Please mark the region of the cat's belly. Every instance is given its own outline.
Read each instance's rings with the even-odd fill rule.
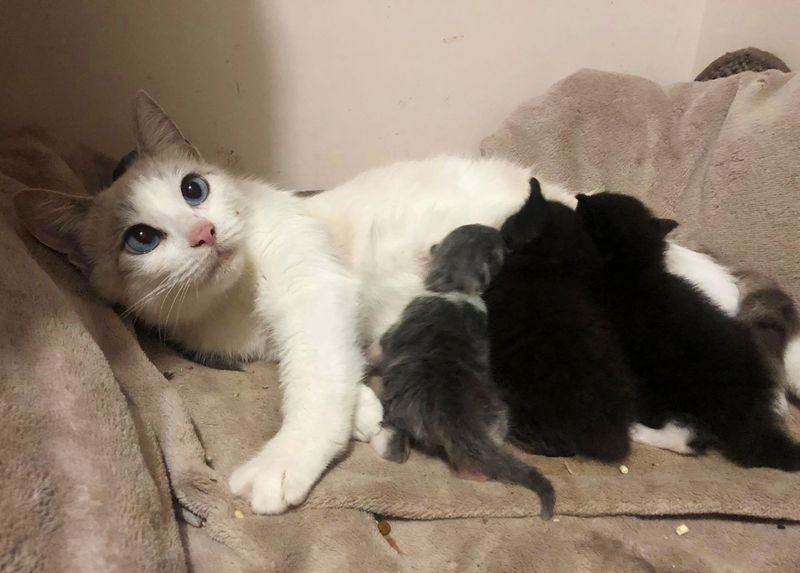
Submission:
[[[421,292],[429,248],[458,226],[477,223],[498,227],[523,204],[529,193],[530,169],[495,159],[473,160],[444,156],[427,160],[399,163],[363,173],[347,183],[306,200],[310,214],[325,224],[342,259],[360,281],[361,293],[362,333],[367,344],[377,339],[395,322],[406,305]],[[693,251],[671,244],[668,251],[680,250],[676,256],[668,257],[670,271],[689,280],[700,288],[729,314],[735,314],[738,303],[738,290],[734,277],[711,258],[702,256],[691,257],[691,264],[676,264],[686,260],[686,251],[697,256]],[[575,197],[557,185],[541,182],[545,197],[575,208]]]
[[[669,272],[674,275],[682,277],[698,288],[729,316],[736,316],[739,310],[740,296],[737,280],[727,268],[706,254],[699,253],[668,240],[668,248],[666,254],[666,262]]]
[[[472,161],[449,156],[427,161],[404,163],[369,172],[346,184],[308,200],[313,214],[325,222],[346,263],[360,282],[361,296],[362,331],[366,344],[374,341],[395,322],[407,304],[423,291],[423,279],[430,247],[458,226],[476,223],[497,227],[526,200],[529,190],[529,171],[513,164],[492,160]]]

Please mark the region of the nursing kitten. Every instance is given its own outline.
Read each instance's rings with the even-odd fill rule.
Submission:
[[[598,286],[598,292],[607,308],[637,381],[637,416],[645,428],[660,428],[669,425],[674,432],[688,434],[690,451],[701,451],[709,446],[716,447],[731,460],[745,467],[763,466],[792,471],[800,469],[800,446],[785,433],[773,404],[777,384],[746,325],[726,315],[690,283],[669,273],[665,267],[666,234],[675,226],[676,222],[655,218],[639,200],[623,195],[603,193],[591,196],[578,195],[577,213],[583,220],[601,254],[607,259]]]
[[[559,203],[544,200],[537,179],[530,179],[530,197],[521,210],[506,221],[500,230],[510,251],[503,268],[484,295],[488,310],[493,375],[498,385],[502,387],[510,407],[510,435],[515,443],[532,452],[554,456],[572,456],[578,454],[609,462],[624,459],[630,451],[628,429],[633,420],[633,385],[615,335],[603,308],[594,300],[591,282],[602,261],[576,212]]]
[[[450,463],[460,472],[525,486],[538,494],[541,500],[541,514],[546,520],[552,515],[555,497],[552,485],[541,473],[504,450],[502,444],[507,432],[507,407],[491,378],[486,313],[480,294],[502,265],[504,246],[498,230],[479,225],[466,225],[455,230],[433,248],[425,295],[415,298],[404,311],[399,321],[382,336],[384,423],[392,434],[384,456],[401,464],[408,458],[409,440],[427,451],[443,451]]]

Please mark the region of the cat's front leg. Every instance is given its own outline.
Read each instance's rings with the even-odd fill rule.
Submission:
[[[334,458],[344,451],[351,437],[364,364],[357,340],[357,289],[354,280],[324,261],[313,264],[309,268],[290,259],[280,273],[274,272],[269,281],[265,276],[258,302],[264,315],[269,317],[280,360],[279,369],[282,393],[283,424],[280,430],[256,455],[232,474],[229,483],[232,493],[249,496],[255,513],[279,513],[304,501],[311,489]]]

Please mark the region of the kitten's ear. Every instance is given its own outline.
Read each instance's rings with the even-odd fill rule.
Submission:
[[[578,206],[583,206],[585,207],[590,201],[591,200],[589,195],[585,194],[577,194],[576,197],[577,202]]]
[[[582,219],[586,220],[586,214],[592,211],[592,195],[583,194],[579,194],[575,196],[577,200],[577,205],[575,211]]]
[[[550,208],[541,191],[540,184],[536,178],[530,178],[530,195],[520,210],[506,221],[501,228],[501,234],[507,246],[512,250],[521,248],[539,238],[543,232],[550,219]]]
[[[663,237],[665,237],[673,230],[679,226],[678,222],[672,219],[664,218],[655,218],[654,221],[656,225]]]
[[[437,243],[430,246],[429,253],[431,256],[435,254],[435,252],[438,250],[439,244]]]
[[[165,151],[179,150],[185,153],[192,159],[200,160],[201,156],[196,148],[186,139],[173,121],[167,115],[164,111],[144,90],[140,90],[137,94],[135,102],[135,128],[138,151],[139,155],[156,155]]]
[[[67,256],[71,263],[86,272],[89,264],[81,243],[81,234],[86,223],[86,218],[93,201],[91,197],[81,197],[40,189],[26,189],[14,195],[13,203],[18,216],[22,223],[35,238],[48,247]]]

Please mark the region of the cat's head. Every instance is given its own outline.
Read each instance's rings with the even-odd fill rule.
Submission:
[[[479,294],[484,291],[495,275],[500,271],[504,259],[505,247],[499,232],[493,228],[477,224],[472,224],[459,227],[451,232],[439,243],[430,248],[431,255],[430,268],[426,281],[426,288],[436,292],[460,291],[469,294]]]
[[[165,324],[180,317],[168,315],[173,306],[181,307],[186,319],[194,308],[208,304],[214,296],[230,287],[244,270],[243,247],[245,202],[233,179],[222,170],[206,162],[159,106],[145,92],[139,92],[135,105],[137,155],[116,178],[111,186],[92,197],[78,197],[47,190],[25,190],[16,195],[14,201],[20,219],[40,242],[62,254],[86,274],[95,289],[110,302],[119,303],[151,324]]]
[[[582,220],[601,255],[611,260],[639,264],[662,261],[666,246],[666,236],[679,225],[675,220],[658,218],[638,199],[626,195],[605,192],[592,195],[578,195],[578,204],[576,212]]]

